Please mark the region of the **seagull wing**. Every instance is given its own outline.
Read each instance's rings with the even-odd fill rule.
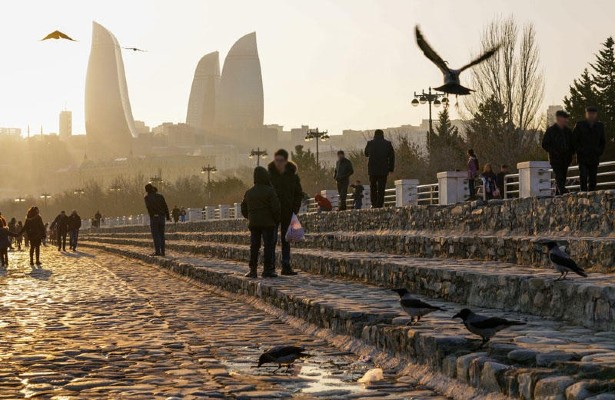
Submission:
[[[443,73],[448,73],[449,69],[445,62],[432,48],[425,39],[423,35],[418,26],[416,26],[415,29],[416,40],[417,44],[427,58],[433,62]]]
[[[581,276],[588,277],[584,270],[580,267],[570,258],[558,249],[553,249],[549,255],[549,259],[554,263],[562,266],[567,268]]]
[[[484,53],[480,56],[458,70],[459,73],[473,66],[481,63],[485,61],[493,56],[499,51],[500,47],[500,45],[499,45],[492,48]]]
[[[412,298],[409,299],[402,299],[401,298],[400,303],[403,307],[419,309],[432,309],[439,310],[440,308],[429,304],[418,299]]]

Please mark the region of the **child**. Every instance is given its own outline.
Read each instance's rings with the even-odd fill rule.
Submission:
[[[264,267],[262,275],[263,278],[278,277],[275,273],[274,260],[274,253],[275,249],[274,234],[276,228],[281,220],[281,205],[275,190],[271,185],[267,169],[259,166],[254,169],[254,186],[247,191],[241,204],[241,211],[243,216],[248,219],[248,226],[251,234],[250,257],[249,265],[250,270],[245,276],[251,278],[257,278],[257,268],[259,252],[261,245],[261,238],[264,245]]]
[[[0,267],[8,267],[9,262],[8,261],[8,249],[10,246],[10,237],[16,237],[19,235],[13,232],[10,232],[8,226],[3,226],[5,227],[0,228]]]
[[[360,180],[357,180],[355,184],[350,186],[353,190],[353,209],[361,209],[364,196],[363,191],[364,193],[364,188]]]
[[[333,207],[330,201],[325,197],[320,194],[316,194],[315,196],[315,200],[317,204],[319,209],[317,210],[320,212],[328,212],[333,210]]]

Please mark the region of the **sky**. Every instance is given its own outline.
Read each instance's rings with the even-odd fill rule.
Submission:
[[[607,37],[614,34],[615,1],[609,0],[389,0],[216,0],[103,0],[76,0],[34,1],[22,0],[18,2],[0,1],[0,127],[30,128],[32,133],[58,131],[58,113],[64,109],[73,111],[73,133],[84,133],[84,88],[93,19],[114,33],[121,45],[146,49],[144,53],[123,52],[133,116],[153,127],[163,122],[184,122],[191,83],[197,62],[205,53],[220,50],[221,63],[234,42],[246,33],[256,31],[263,78],[265,101],[265,124],[277,123],[289,128],[306,124],[338,134],[344,129],[368,129],[418,123],[427,116],[427,107],[410,107],[413,92],[442,84],[440,72],[421,53],[414,43],[413,27],[419,23],[430,44],[453,66],[463,65],[478,51],[481,32],[495,18],[513,16],[520,24],[531,23],[535,25],[546,81],[544,106],[560,103],[572,80],[579,75]],[[79,41],[39,41],[48,33],[58,28]],[[466,73],[461,82],[468,84],[470,76]]]

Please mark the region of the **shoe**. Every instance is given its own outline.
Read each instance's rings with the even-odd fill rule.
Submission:
[[[151,254],[150,255],[150,256],[157,257],[161,256],[161,254],[159,253],[153,253]]]
[[[289,276],[293,276],[298,274],[297,272],[293,271],[290,265],[284,265],[282,266],[281,275]]]
[[[279,276],[274,272],[263,272],[262,275],[263,278],[276,278]]]
[[[249,272],[243,276],[250,278],[256,278],[258,277],[257,273],[256,268],[252,269],[252,267]]]
[[[37,260],[36,265],[40,267],[42,265],[40,261],[38,261]]]

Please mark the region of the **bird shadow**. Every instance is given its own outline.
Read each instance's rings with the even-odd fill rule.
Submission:
[[[41,267],[37,268],[32,268],[32,271],[30,272],[30,276],[36,279],[45,281],[49,279],[52,275],[52,271]]]

